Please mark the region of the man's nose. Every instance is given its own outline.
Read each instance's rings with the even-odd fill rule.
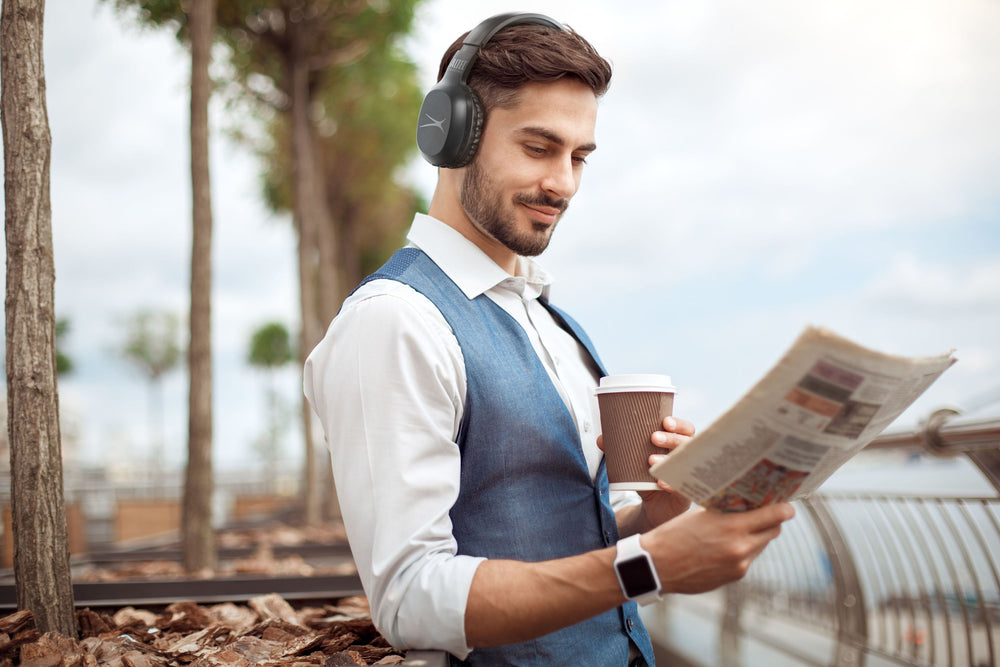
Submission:
[[[551,162],[542,184],[542,189],[555,196],[568,199],[575,194],[577,187],[577,180],[572,156],[568,155],[565,157]]]

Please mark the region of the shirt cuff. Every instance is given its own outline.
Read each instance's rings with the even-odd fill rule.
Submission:
[[[373,620],[390,644],[398,648],[444,650],[454,655],[460,660],[465,659],[473,649],[467,645],[465,633],[465,612],[472,581],[476,570],[484,558],[446,554],[426,556],[409,577],[399,575],[377,604],[373,606]]]
[[[643,501],[636,491],[630,490],[610,491],[610,502],[612,510],[616,513],[620,510],[628,506],[640,504]]]

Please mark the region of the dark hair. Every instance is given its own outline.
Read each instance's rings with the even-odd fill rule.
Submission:
[[[532,82],[553,82],[563,78],[574,78],[589,86],[598,98],[608,90],[612,72],[610,64],[580,35],[568,28],[564,31],[538,24],[519,24],[507,28],[494,35],[479,51],[468,78],[468,84],[479,96],[486,113],[494,107],[507,108],[516,105],[520,87]],[[442,78],[453,56],[460,49],[467,32],[454,42],[444,54],[439,68],[438,81]]]

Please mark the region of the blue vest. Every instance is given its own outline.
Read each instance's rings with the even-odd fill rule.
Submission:
[[[513,318],[484,294],[470,300],[424,252],[414,248],[403,248],[365,282],[382,277],[406,283],[429,299],[441,312],[459,342],[466,367],[467,390],[457,443],[462,454],[460,494],[450,513],[459,554],[533,562],[575,555],[614,544],[619,536],[610,503],[606,469],[602,460],[596,483],[591,478],[574,421],[521,326]],[[654,661],[649,637],[632,602],[618,608],[534,640],[501,646],[475,649],[463,663],[452,657],[452,665],[626,666],[628,662],[630,636],[651,666]],[[604,370],[589,338],[571,318],[543,301],[558,322],[588,350],[598,372]]]

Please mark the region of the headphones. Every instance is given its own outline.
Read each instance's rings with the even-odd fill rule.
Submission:
[[[469,32],[461,47],[452,58],[442,78],[425,96],[419,114],[417,126],[417,145],[424,158],[435,167],[459,168],[469,164],[478,149],[484,118],[482,104],[477,95],[466,83],[480,48],[496,34],[509,26],[521,24],[538,24],[564,31],[568,30],[562,24],[544,15],[532,13],[505,13],[488,18]]]

